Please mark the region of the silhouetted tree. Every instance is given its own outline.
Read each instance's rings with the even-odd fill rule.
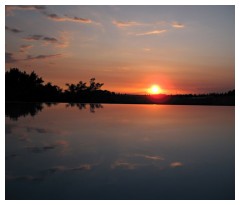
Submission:
[[[100,88],[105,84],[101,83],[97,83],[95,82],[95,78],[91,78],[90,81],[90,82],[89,86],[85,85],[87,84],[81,81],[80,80],[78,84],[72,84],[66,83],[67,88],[68,86],[67,90],[64,91],[67,92],[74,94],[81,93],[82,91],[86,91],[90,92],[98,90],[102,89]]]
[[[229,92],[228,90],[227,95],[231,96],[235,96],[235,89],[230,91]]]
[[[65,92],[72,93],[72,94],[76,93],[77,89],[76,90],[76,85],[72,84],[66,83],[66,85],[68,88],[69,89],[65,90]]]
[[[43,87],[43,82],[42,78],[38,77],[34,71],[29,75],[25,71],[23,72],[21,71],[17,68],[13,68],[9,70],[11,71],[7,71],[5,75],[6,95],[6,100],[29,100],[36,97]]]
[[[67,88],[64,93],[65,99],[67,99],[71,101],[90,101],[90,102],[97,98],[102,97],[106,94],[106,91],[102,91],[101,88],[103,85],[103,83],[97,83],[95,82],[95,78],[91,78],[88,86],[86,82],[81,81],[80,80],[78,84],[70,84],[68,83],[66,84]],[[110,93],[111,92],[107,91],[108,92]]]
[[[83,91],[87,89],[86,83],[83,83],[81,80],[76,86],[77,92],[79,92]]]
[[[53,83],[48,82],[50,83],[48,83],[43,87],[42,91],[42,95],[44,95],[43,99],[44,98],[50,100],[50,99],[54,101],[56,100],[54,99],[59,99],[62,92],[62,91],[58,86],[54,85],[51,84]]]
[[[91,91],[94,91],[102,89],[100,88],[105,84],[101,83],[95,83],[95,78],[91,78],[90,81],[90,86],[87,88]]]
[[[5,73],[5,81],[6,101],[17,101],[15,100],[22,101],[58,101],[62,91],[61,90],[58,86],[52,85],[51,83],[47,83],[45,86],[43,79],[40,77],[33,71],[29,74],[28,75],[25,71],[21,71],[17,68],[13,68],[11,69]]]

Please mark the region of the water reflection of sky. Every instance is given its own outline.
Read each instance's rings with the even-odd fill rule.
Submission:
[[[6,116],[6,199],[13,199],[234,199],[234,193],[234,107],[142,105],[103,105],[59,104],[51,106],[46,106],[36,115],[25,115],[13,120]]]

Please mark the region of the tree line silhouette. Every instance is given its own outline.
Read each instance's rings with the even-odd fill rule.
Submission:
[[[5,89],[6,101],[11,101],[42,102],[48,102],[46,101],[55,102],[94,102],[97,100],[106,99],[110,96],[116,94],[106,90],[101,90],[101,87],[105,84],[101,83],[95,82],[95,77],[90,79],[89,85],[85,82],[80,81],[80,82],[76,84],[72,84],[66,83],[67,89],[63,90],[59,87],[49,82],[44,85],[44,80],[40,77],[33,71],[29,75],[25,71],[21,71],[17,68],[13,68],[5,73]]]
[[[33,71],[29,74],[24,71],[21,71],[17,68],[12,68],[5,73],[5,92],[6,102],[62,102],[85,103],[117,103],[140,104],[156,103],[157,104],[172,104],[195,105],[235,105],[235,90],[232,90],[225,93],[194,94],[174,95],[167,95],[163,94],[155,95],[142,95],[116,94],[115,92],[111,92],[107,90],[102,90],[103,83],[95,82],[96,78],[91,78],[88,85],[86,82],[80,81],[76,84],[66,83],[67,89],[63,90],[59,87],[49,82],[47,83]]]

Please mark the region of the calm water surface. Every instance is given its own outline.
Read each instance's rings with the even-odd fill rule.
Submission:
[[[143,105],[114,105],[106,104],[100,105],[62,104],[52,105],[40,104],[36,105],[28,104],[6,104],[6,199],[235,199],[235,134],[234,107],[208,106]]]

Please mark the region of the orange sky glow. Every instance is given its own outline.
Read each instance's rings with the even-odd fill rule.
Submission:
[[[97,82],[104,83],[103,89],[119,93],[144,94],[149,94],[148,90],[153,85],[158,85],[161,89],[161,93],[166,94],[226,92],[235,88],[235,61],[234,6],[162,6],[30,6],[26,7],[18,6],[6,6],[6,17],[5,21],[6,41],[5,70],[16,67],[27,72],[35,71],[46,83],[50,82],[64,89],[66,83],[76,83],[80,81],[89,82],[90,78],[95,77]]]

